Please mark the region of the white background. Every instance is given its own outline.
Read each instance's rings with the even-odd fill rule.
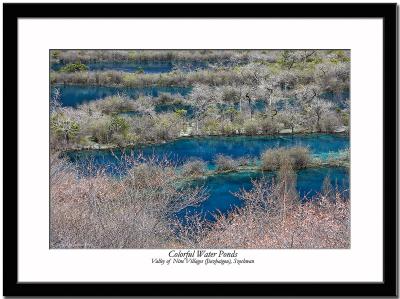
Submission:
[[[44,20],[20,19],[19,24],[19,121],[18,128],[19,150],[19,253],[19,281],[382,281],[382,275],[382,47],[382,21],[369,19],[314,20],[307,19],[295,20],[188,20],[158,19],[132,20],[125,19],[107,20]],[[163,267],[151,263],[151,258],[158,256],[166,257],[166,251],[160,250],[48,250],[48,50],[52,48],[107,48],[140,49],[241,48],[251,49],[296,48],[324,49],[336,48],[351,49],[351,175],[352,229],[351,250],[239,250],[240,256],[255,259],[255,265],[211,266],[174,265]],[[365,166],[368,160],[368,176]]]

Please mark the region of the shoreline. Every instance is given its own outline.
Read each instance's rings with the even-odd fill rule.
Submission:
[[[149,88],[159,87],[166,88],[191,88],[194,86],[190,85],[164,85],[156,84],[137,86],[128,86],[120,84],[93,84],[73,83],[58,82],[52,83],[50,81],[50,88],[55,88],[58,86],[69,86],[90,87],[94,87],[115,88],[126,88],[130,89]]]
[[[227,175],[239,173],[245,173],[247,172],[252,173],[256,173],[260,172],[262,173],[266,172],[267,173],[276,172],[279,170],[265,170],[259,167],[255,166],[241,166],[236,169],[225,171],[221,171],[213,170],[209,171],[203,175],[193,176],[181,176],[178,182],[188,182],[197,180],[202,179],[207,179],[214,176]],[[345,161],[340,159],[336,159],[331,161],[323,161],[319,162],[313,161],[311,164],[299,169],[293,170],[297,173],[299,171],[308,169],[329,168],[342,168],[349,169],[349,165],[347,165],[348,161]]]
[[[137,144],[128,144],[124,146],[119,146],[114,144],[106,145],[102,145],[98,144],[89,146],[85,146],[78,148],[74,148],[60,149],[54,150],[54,152],[65,153],[73,152],[96,151],[126,150],[130,150],[143,147],[150,146],[158,146],[184,139],[201,139],[221,137],[226,138],[236,137],[263,138],[267,137],[272,138],[282,136],[296,136],[323,135],[327,135],[346,136],[350,138],[350,132],[343,131],[345,132],[293,132],[295,133],[287,132],[279,132],[278,134],[270,135],[263,134],[257,135],[236,134],[232,135],[200,135],[180,136],[173,139],[167,141],[157,142],[148,142]],[[50,153],[52,150],[50,148]]]

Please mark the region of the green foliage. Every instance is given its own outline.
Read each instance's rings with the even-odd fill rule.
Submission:
[[[175,110],[175,115],[179,118],[185,118],[187,113],[187,110],[183,109],[179,109]]]
[[[87,130],[91,137],[91,141],[102,144],[107,144],[110,142],[111,136],[109,128],[110,126],[110,116],[100,118],[96,119],[92,119],[92,120],[88,125],[88,126]]]
[[[174,113],[164,113],[166,114],[162,114],[158,115],[155,121],[153,128],[151,128],[151,131],[155,140],[159,141],[160,140],[169,140],[175,138],[179,135],[180,130],[179,119],[177,119]]]
[[[286,69],[291,69],[295,64],[297,62],[295,57],[294,56],[295,51],[291,50],[283,50],[280,54],[278,60],[277,58],[277,63],[281,68]]]
[[[220,130],[219,132],[220,125],[218,120],[214,119],[209,119],[204,123],[204,127],[203,131],[207,133],[207,134],[214,135],[219,134]]]
[[[236,116],[240,113],[233,107],[229,107],[229,108],[225,110],[225,114],[227,114],[230,118],[231,121],[233,121],[235,116]]]
[[[110,96],[103,99],[100,99],[81,106],[82,109],[88,109],[94,111],[98,111],[104,114],[110,114],[108,115],[116,114],[127,111],[132,111],[134,106],[134,102],[126,96],[120,95],[113,95],[115,96]]]
[[[348,56],[344,50],[334,50],[329,53],[334,56],[329,60],[332,64],[336,64],[350,62],[350,56]]]
[[[309,63],[313,65],[315,65],[319,64],[323,62],[323,60],[321,57],[317,56],[314,56],[310,59]]]
[[[135,60],[137,56],[136,51],[129,51],[128,54],[128,59],[134,61],[135,61]]]
[[[221,134],[227,135],[231,135],[236,134],[237,131],[239,131],[237,127],[231,122],[228,122],[226,121],[220,124],[220,130]]]
[[[253,119],[249,119],[251,120],[246,120],[244,123],[244,130],[246,135],[257,135],[259,133],[259,129],[257,121]]]
[[[60,51],[56,50],[51,50],[50,53],[51,57],[55,59],[58,59],[60,55]]]
[[[126,136],[127,133],[129,128],[129,125],[126,119],[123,117],[116,115],[111,118],[109,129],[112,134],[114,133],[118,133],[124,136]]]
[[[128,121],[124,117],[117,115],[111,116],[105,115],[101,117],[93,119],[87,124],[85,132],[90,136],[90,141],[101,144],[109,144],[111,143],[122,146],[127,144],[134,143],[138,141],[138,137],[133,134],[129,132],[130,127]]]
[[[86,65],[79,62],[77,63],[71,63],[64,66],[59,70],[60,72],[69,73],[79,72],[83,71],[87,71],[88,69],[88,67]]]
[[[50,126],[51,130],[56,137],[68,143],[75,138],[78,134],[80,130],[80,126],[77,122],[73,120],[68,118],[61,114],[55,114],[51,116],[50,121]]]
[[[343,125],[348,126],[350,125],[350,113],[346,112],[342,112],[341,115],[341,117]]]

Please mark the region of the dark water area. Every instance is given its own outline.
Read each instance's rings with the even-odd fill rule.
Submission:
[[[243,207],[245,202],[234,195],[242,190],[250,190],[252,187],[252,180],[266,179],[269,182],[276,178],[276,172],[240,172],[238,173],[223,174],[208,177],[204,179],[199,179],[192,182],[189,186],[201,186],[205,187],[209,196],[207,200],[203,202],[197,207],[188,207],[176,214],[178,218],[183,219],[187,215],[199,214],[203,217],[209,220],[214,220],[213,214],[219,212],[223,214],[229,213],[236,207]],[[304,198],[310,199],[322,191],[323,183],[325,177],[329,176],[332,187],[337,189],[342,192],[345,198],[349,198],[349,173],[347,169],[343,168],[312,168],[297,171],[297,184],[296,188],[299,194],[300,200],[304,200]]]
[[[66,106],[75,107],[83,103],[119,94],[124,94],[132,98],[136,98],[140,95],[152,96],[153,97],[158,97],[160,93],[164,93],[179,94],[183,96],[187,95],[191,90],[191,88],[185,87],[148,87],[138,88],[116,87],[95,86],[77,85],[53,85],[51,91],[51,98],[54,94],[54,88],[60,89],[61,95],[61,105]]]
[[[170,72],[176,70],[180,70],[185,72],[194,71],[198,69],[204,69],[208,67],[208,63],[203,61],[152,61],[130,62],[117,62],[109,61],[107,62],[102,62],[88,63],[86,64],[90,72],[91,71],[107,71],[111,70],[114,71],[131,72],[129,73],[137,72],[150,73],[148,74],[159,73],[165,73]],[[55,71],[59,71],[65,64],[61,63],[55,63],[51,65],[51,70]]]
[[[118,161],[122,154],[137,156],[139,153],[146,157],[156,157],[160,159],[165,157],[171,161],[179,165],[191,159],[195,158],[203,160],[208,164],[210,169],[215,169],[214,160],[217,154],[221,154],[230,156],[234,158],[246,157],[258,159],[265,150],[269,148],[281,147],[308,146],[312,154],[323,159],[327,157],[330,152],[337,152],[349,148],[349,136],[338,134],[309,134],[307,135],[250,136],[214,137],[190,138],[183,138],[162,144],[144,146],[131,149],[122,150],[118,149],[112,151],[108,150],[99,150],[73,151],[66,154],[70,161],[75,162],[84,167],[90,161],[95,167],[105,167],[108,172],[113,173],[121,169]]]

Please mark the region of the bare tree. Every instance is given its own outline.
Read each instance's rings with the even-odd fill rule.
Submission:
[[[199,123],[201,119],[205,117],[205,112],[209,106],[216,103],[216,99],[214,89],[206,85],[200,84],[196,84],[193,88],[189,98],[190,103],[195,107],[196,129],[196,133],[199,134]]]
[[[280,119],[285,125],[285,126],[290,128],[293,135],[295,127],[302,125],[302,119],[303,117],[298,109],[292,106],[289,107],[286,107],[286,109],[280,112],[279,117],[280,115]]]
[[[314,120],[316,127],[317,131],[320,132],[321,130],[321,126],[320,122],[323,117],[333,108],[333,104],[331,102],[318,98],[314,98],[311,102],[307,107],[307,111],[312,119]]]
[[[60,109],[62,105],[61,102],[61,90],[58,88],[54,88],[53,91],[53,95],[51,96],[50,105],[50,113],[56,112],[56,111]]]
[[[152,98],[147,96],[139,96],[139,98],[135,100],[132,104],[132,106],[133,110],[141,113],[145,115],[147,115],[151,117],[155,117],[155,106],[154,102]]]

